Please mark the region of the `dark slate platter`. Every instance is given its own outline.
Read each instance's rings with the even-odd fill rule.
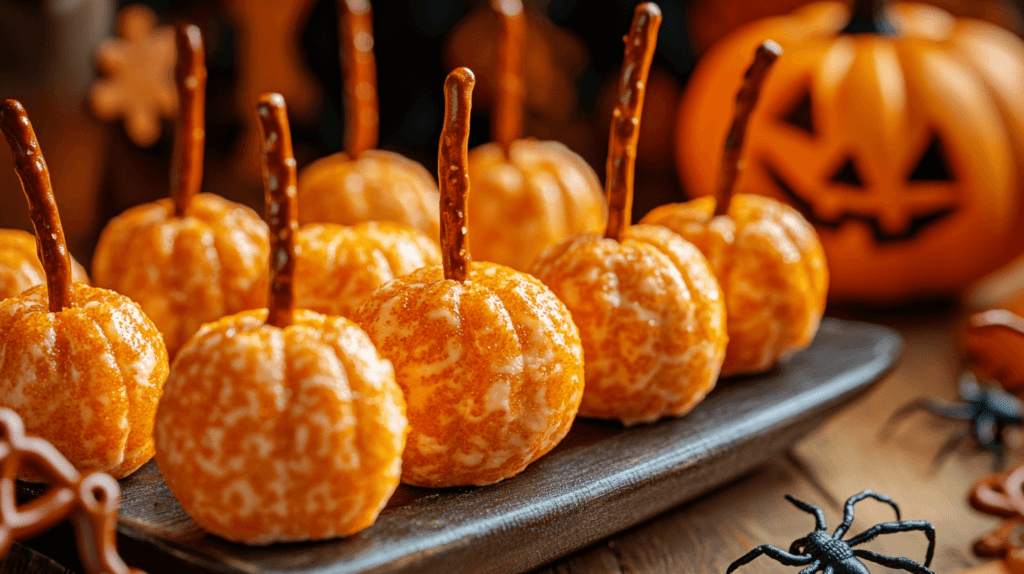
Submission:
[[[452,574],[463,572],[522,572],[554,560],[698,496],[779,455],[847,402],[866,391],[892,368],[902,349],[901,336],[886,327],[826,318],[812,346],[792,358],[787,364],[765,375],[725,381],[687,417],[626,429],[615,423],[578,420],[564,442],[517,477],[488,487],[435,490],[401,486],[373,526],[350,538],[324,542],[246,548],[203,533],[182,510],[163,483],[159,469],[151,462],[121,483],[120,545],[127,562],[150,572],[298,573],[311,574],[429,572]]]

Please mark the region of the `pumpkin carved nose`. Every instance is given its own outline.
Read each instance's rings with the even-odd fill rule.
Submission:
[[[854,163],[852,157],[849,157],[835,173],[831,178],[832,183],[843,183],[863,190],[864,184]]]

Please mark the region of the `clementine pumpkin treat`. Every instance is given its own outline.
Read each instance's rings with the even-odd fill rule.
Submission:
[[[367,0],[339,0],[341,50],[343,61],[343,97],[345,108],[345,126],[344,151],[317,160],[302,170],[299,180],[300,223],[323,222],[350,225],[366,221],[393,221],[409,225],[433,237],[438,235],[437,187],[432,176],[423,166],[397,153],[375,149],[378,137],[378,107],[371,6]]]
[[[445,82],[446,114],[438,153],[438,173],[441,184],[441,238],[443,265],[424,268],[384,285],[361,306],[355,318],[395,368],[397,381],[405,394],[411,431],[403,458],[402,479],[407,484],[432,487],[491,484],[513,476],[555,446],[568,433],[583,394],[583,351],[577,330],[565,306],[535,278],[498,264],[472,262],[468,241],[467,203],[470,184],[467,167],[469,122],[474,75],[465,67],[451,72]]]
[[[45,272],[37,254],[37,244],[35,236],[24,231],[12,229],[0,229],[0,300],[15,296],[31,287],[45,282]],[[72,280],[89,285],[90,281],[85,270],[78,262],[71,258]]]
[[[350,320],[294,308],[293,273],[296,263],[296,177],[283,96],[268,93],[260,98],[256,114],[262,133],[267,221],[271,229],[269,308],[243,312],[206,325],[182,348],[174,365],[158,411],[156,427],[157,461],[169,488],[185,510],[203,529],[229,540],[259,545],[282,541],[317,540],[349,535],[372,524],[398,484],[407,429],[404,401],[390,364],[379,355],[367,335]]]
[[[721,290],[705,258],[696,247],[662,226],[645,225],[629,226],[633,191],[633,172],[645,84],[661,19],[659,7],[649,2],[637,6],[626,44],[617,104],[613,114],[607,166],[606,184],[609,200],[609,213],[605,235],[585,234],[568,238],[543,251],[531,271],[565,303],[580,331],[586,360],[586,386],[580,410],[580,416],[617,419],[628,425],[686,414],[715,386],[727,344],[725,307]]]
[[[0,406],[12,409],[23,419],[26,432],[50,441],[80,472],[102,471],[122,479],[153,457],[152,429],[157,402],[168,373],[168,356],[159,332],[134,301],[111,291],[72,282],[72,267],[45,162],[25,110],[18,101],[7,100],[0,104],[0,128],[9,142],[34,225],[47,282],[0,302]],[[39,482],[46,478],[22,468],[18,478]]]
[[[491,0],[491,6],[500,19],[498,46],[498,82],[491,130],[495,141],[473,149],[469,155],[469,171],[476,190],[470,197],[469,209],[474,223],[472,247],[478,258],[525,271],[544,248],[570,235],[600,231],[606,215],[606,207],[599,179],[584,159],[559,142],[521,138],[523,122],[523,63],[526,20],[521,0]]]
[[[763,372],[809,344],[813,339],[824,311],[828,286],[828,274],[823,248],[813,227],[794,209],[776,200],[764,196],[732,193],[743,164],[741,157],[749,117],[756,104],[764,80],[782,49],[775,42],[767,41],[756,49],[754,61],[746,74],[736,100],[736,116],[725,142],[724,158],[716,195],[655,208],[640,223],[665,226],[699,248],[708,260],[725,295],[729,341],[721,374],[725,376]]]
[[[965,355],[971,369],[979,381],[996,381],[1008,391],[1019,396],[1024,395],[1024,318],[1020,314],[1020,301],[1010,302],[1007,309],[989,309],[973,314],[969,317],[963,335],[963,343]]]
[[[101,233],[94,256],[93,273],[96,284],[124,294],[138,302],[162,333],[171,357],[205,323],[233,313],[262,306],[265,292],[266,273],[262,263],[267,257],[267,228],[257,214],[248,208],[212,194],[200,193],[205,136],[204,101],[206,75],[201,34],[196,26],[186,26],[177,31],[178,62],[176,75],[181,112],[177,122],[173,149],[170,198],[133,207],[111,221]]]

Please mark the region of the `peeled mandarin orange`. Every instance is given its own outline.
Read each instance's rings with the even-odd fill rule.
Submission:
[[[496,102],[492,114],[492,131],[496,141],[474,149],[469,153],[469,171],[476,191],[470,196],[469,208],[474,225],[471,247],[478,258],[525,271],[544,248],[568,236],[600,231],[606,216],[606,207],[599,179],[584,159],[559,142],[521,139],[524,95],[523,70],[524,42],[526,23],[523,6],[519,0],[492,0],[492,9],[499,15],[498,61]]]
[[[331,224],[309,224],[299,229],[296,240],[299,247],[294,273],[296,306],[330,315],[351,316],[359,305],[380,286],[395,278],[426,266],[440,264],[440,253],[436,243],[414,228],[393,222],[369,222],[350,227]]]
[[[206,73],[200,32],[194,25],[178,30],[178,83],[181,108],[175,141],[171,198],[134,207],[112,220],[102,232],[94,254],[93,273],[97,285],[117,291],[137,301],[162,333],[171,357],[205,323],[233,313],[262,306],[266,282],[267,228],[257,214],[248,208],[211,194],[197,194],[201,183],[203,150],[205,136],[203,112]]]
[[[748,118],[769,69],[782,49],[769,40],[759,48],[737,98],[736,120],[726,142],[723,174],[718,196],[700,198],[689,202],[658,207],[642,219],[641,223],[665,226],[697,246],[708,259],[725,294],[729,342],[722,370],[722,376],[760,373],[809,345],[815,335],[825,308],[828,285],[828,273],[823,247],[812,225],[791,207],[768,197],[743,194],[733,195],[732,190],[741,165],[740,157]]]
[[[0,229],[0,300],[15,296],[33,286],[45,283],[45,272],[37,254],[36,238],[31,234],[20,230],[10,229]],[[72,281],[89,284],[90,280],[84,268],[72,258]]]
[[[708,263],[696,247],[664,228],[644,225],[629,227],[633,183],[632,178],[645,80],[651,63],[661,12],[653,3],[638,4],[627,40],[618,101],[611,130],[607,182],[610,210],[605,237],[593,234],[570,237],[544,251],[530,271],[564,301],[580,331],[586,360],[586,386],[579,415],[617,419],[628,425],[687,413],[716,385],[727,342],[723,296]]]
[[[258,545],[281,541],[318,540],[351,534],[371,525],[398,484],[407,427],[403,398],[390,364],[380,357],[367,335],[348,319],[293,309],[292,272],[295,266],[296,180],[289,133],[283,98],[278,94],[263,95],[257,109],[261,128],[271,241],[269,309],[243,312],[206,325],[180,350],[158,410],[155,432],[158,463],[169,488],[187,512],[203,529],[230,540]]]
[[[963,336],[964,353],[971,369],[979,381],[996,381],[1008,391],[1019,395],[1024,394],[1024,318],[1020,315],[1024,310],[1024,301],[1019,299],[1008,302],[1006,309],[989,309],[974,314],[969,317]]]
[[[0,406],[15,410],[24,421],[26,432],[49,441],[81,472],[104,471],[119,479],[130,474],[153,456],[152,428],[157,402],[168,373],[168,356],[159,332],[134,302],[117,293],[71,282],[72,269],[45,162],[26,114],[19,102],[10,99],[0,104],[0,127],[11,145],[17,171],[25,191],[36,231],[47,283],[0,302]],[[46,479],[24,468],[18,477],[32,482]]]
[[[345,0],[337,3],[341,12],[339,36],[342,42],[346,134],[344,151],[320,159],[305,167],[299,177],[300,222],[304,224],[318,222],[352,225],[366,221],[392,221],[409,225],[433,237],[438,235],[437,187],[430,173],[419,164],[394,152],[375,150],[378,137],[378,109],[371,9],[368,0]]]
[[[576,414],[583,391],[583,354],[578,332],[565,306],[536,279],[504,266],[488,263],[471,263],[467,245],[466,198],[469,185],[466,160],[473,75],[469,70],[461,67],[450,74],[445,84],[447,108],[439,155],[439,172],[442,194],[442,266],[424,268],[384,285],[361,306],[354,317],[395,367],[396,379],[405,394],[411,431],[403,460],[402,481],[412,485],[435,487],[489,484],[511,477],[556,445],[566,435]]]

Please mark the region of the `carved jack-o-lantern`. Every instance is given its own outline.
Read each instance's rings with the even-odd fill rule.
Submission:
[[[696,196],[710,193],[720,165],[716,143],[729,126],[731,94],[753,48],[767,37],[777,40],[786,49],[765,88],[761,107],[753,113],[744,172],[736,191],[774,196],[796,206],[817,227],[830,263],[832,299],[883,302],[956,293],[976,278],[1008,260],[1014,240],[1011,230],[1020,210],[1014,160],[1024,158],[1024,113],[1018,104],[1024,96],[1024,44],[1004,30],[976,20],[959,20],[936,8],[908,2],[886,9],[882,0],[858,0],[851,13],[841,2],[812,3],[791,15],[758,21],[729,36],[708,53],[693,77],[681,105],[677,135],[679,167],[688,191]]]

